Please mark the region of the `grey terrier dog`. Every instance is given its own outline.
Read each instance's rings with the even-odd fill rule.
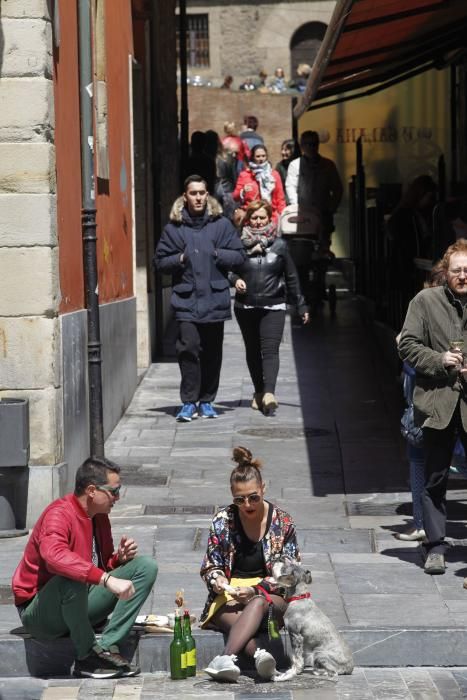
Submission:
[[[352,655],[350,649],[327,616],[320,610],[310,597],[307,586],[312,580],[310,572],[286,556],[274,564],[272,574],[276,583],[287,590],[288,607],[284,617],[284,622],[290,638],[292,649],[291,668],[283,673],[275,675],[273,679],[276,683],[289,680],[302,672],[305,666],[312,667],[314,674],[335,679],[340,674],[351,674],[354,667]]]

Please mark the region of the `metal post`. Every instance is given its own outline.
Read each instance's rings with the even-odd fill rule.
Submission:
[[[79,0],[78,7],[79,37],[80,124],[81,130],[82,217],[83,264],[88,327],[88,369],[89,391],[90,443],[91,456],[104,457],[104,448],[100,334],[97,255],[96,250],[96,219],[94,173],[93,134],[92,66],[91,23],[91,9],[89,0]]]
[[[458,135],[457,131],[458,115],[458,93],[457,70],[457,65],[451,65],[450,70],[450,120],[451,142],[451,174],[450,193],[453,194],[453,187],[458,183]]]
[[[185,175],[188,158],[189,130],[188,86],[187,85],[187,30],[186,7],[186,0],[179,0],[179,53],[180,75],[180,136],[181,158],[181,177],[183,181]]]
[[[294,142],[298,143],[298,120],[295,116],[294,111],[296,107],[298,101],[297,97],[292,97],[291,102],[291,106],[292,128],[292,138],[296,141]]]

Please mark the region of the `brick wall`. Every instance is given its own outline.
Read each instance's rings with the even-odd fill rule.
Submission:
[[[217,131],[222,138],[224,134],[223,125],[225,121],[234,121],[239,129],[242,123],[244,114],[254,114],[259,120],[258,132],[262,135],[269,152],[269,156],[273,166],[280,158],[280,145],[283,140],[292,136],[291,97],[287,95],[276,95],[229,91],[216,88],[189,87],[189,131],[213,129]]]

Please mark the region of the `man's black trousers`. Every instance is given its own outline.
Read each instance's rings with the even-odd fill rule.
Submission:
[[[444,540],[446,533],[446,495],[449,472],[456,440],[460,438],[467,456],[467,435],[463,427],[460,414],[459,404],[449,424],[445,429],[439,429],[423,428],[423,439],[425,458],[425,486],[422,494],[423,522],[428,541],[427,548],[430,552],[444,553],[446,547]]]
[[[180,395],[182,403],[213,402],[218,390],[222,361],[222,352],[224,328],[224,322],[204,323],[198,323],[187,321],[179,321],[179,330],[176,348],[181,375]]]

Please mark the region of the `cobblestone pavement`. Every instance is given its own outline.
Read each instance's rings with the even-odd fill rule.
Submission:
[[[237,684],[220,684],[203,678],[201,674],[190,680],[173,682],[163,673],[146,674],[136,678],[104,681],[69,679],[41,680],[28,678],[0,680],[0,700],[125,700],[149,700],[161,698],[165,700],[192,700],[203,697],[213,700],[255,700],[265,695],[270,700],[440,700],[456,700],[467,697],[467,668],[448,669],[444,668],[363,669],[358,667],[351,676],[341,677],[336,682],[317,679],[305,674],[292,681],[281,684],[263,682],[241,675]]]

